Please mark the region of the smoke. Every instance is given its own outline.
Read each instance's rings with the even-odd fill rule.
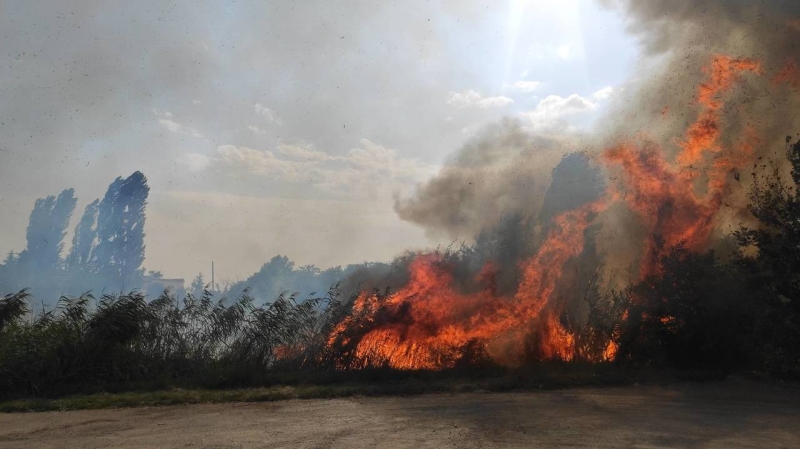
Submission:
[[[698,2],[688,0],[602,1],[627,16],[628,30],[639,39],[643,53],[636,76],[619,93],[608,113],[597,122],[595,134],[564,136],[530,134],[522,123],[510,119],[491,126],[457,152],[437,177],[420,186],[413,197],[396,200],[395,208],[401,218],[423,226],[430,234],[442,233],[459,238],[470,238],[497,225],[505,214],[520,214],[524,217],[536,217],[541,213],[542,223],[553,218],[552,209],[569,210],[591,200],[591,195],[581,198],[580,193],[596,190],[597,180],[587,177],[557,179],[561,174],[550,172],[563,156],[576,150],[592,154],[592,167],[604,169],[611,189],[624,194],[627,186],[620,184],[618,170],[599,157],[605,149],[630,141],[645,146],[655,146],[669,164],[675,164],[688,130],[703,111],[698,86],[710,77],[707,68],[716,55],[758,62],[760,68],[737,78],[734,86],[724,92],[725,102],[714,124],[719,152],[715,157],[735,158],[748,171],[747,163],[781,152],[786,134],[797,131],[800,120],[794,112],[800,83],[800,70],[795,69],[800,53],[800,2],[777,0],[753,2],[743,0]],[[624,253],[626,260],[613,262],[619,267],[633,262],[643,231],[637,217],[624,207],[611,207],[600,219],[604,229],[600,238],[605,253]],[[721,175],[724,207],[716,214],[716,229],[737,225],[747,219],[745,194],[749,177],[733,171]],[[692,180],[709,179],[706,169],[714,164],[707,161],[681,168],[691,171]],[[544,195],[551,186],[558,199],[543,209]],[[746,160],[737,154],[746,143],[753,146],[754,155]]]
[[[415,195],[409,198],[395,198],[395,208],[400,218],[423,226],[432,234],[443,234],[455,238],[473,238],[480,232],[498,224],[506,214],[520,214],[524,217],[532,217],[540,210],[551,178],[550,171],[565,153],[577,148],[575,138],[532,135],[527,132],[519,120],[505,119],[485,128],[447,162],[439,175],[419,187]]]
[[[575,334],[588,316],[587,306],[580,301],[599,276],[604,286],[616,286],[657,272],[661,250],[680,244],[691,251],[701,251],[723,240],[720,228],[746,218],[746,179],[739,173],[783,146],[785,135],[797,129],[797,117],[791,114],[800,80],[797,68],[800,4],[789,2],[629,0],[604,4],[623,10],[644,51],[639,71],[591,135],[533,135],[522,122],[509,119],[488,127],[451,157],[437,177],[419,186],[414,196],[395,199],[395,209],[401,218],[423,226],[429,232],[476,239],[458,251],[406,257],[409,279],[390,299],[362,293],[354,303],[354,310],[369,317],[367,329],[357,345],[355,366],[385,363],[398,368],[435,368],[453,365],[471,340],[484,341],[489,358],[510,366],[525,358],[571,360],[576,354]],[[342,329],[359,328],[356,318],[343,322]],[[601,357],[617,351],[610,342]]]
[[[652,65],[652,75],[641,78],[624,106],[610,115],[609,135],[629,134],[640,131],[647,133],[649,137],[666,144],[672,136],[679,135],[694,118],[697,105],[696,90],[701,70],[716,53],[736,58],[750,58],[760,62],[765,76],[747,79],[728,101],[730,110],[726,111],[726,128],[739,130],[753,125],[761,138],[773,139],[772,144],[782,140],[785,133],[793,132],[798,124],[798,118],[790,113],[797,94],[775,82],[782,71],[787,81],[798,76],[791,70],[798,57],[800,32],[795,21],[800,15],[800,4],[792,1],[775,0],[755,2],[741,0],[704,2],[655,0],[647,1],[625,1],[616,3],[627,14],[630,31],[638,37],[647,56],[645,63]],[[669,111],[665,120],[658,119],[664,109]]]

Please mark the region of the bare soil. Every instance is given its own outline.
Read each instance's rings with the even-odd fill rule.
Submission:
[[[216,448],[260,447],[269,448],[389,448],[572,447],[789,448],[800,448],[800,389],[731,381],[711,384],[684,384],[666,387],[632,387],[503,393],[478,393],[405,397],[295,400],[267,403],[208,404],[146,408],[34,413],[0,414],[0,448],[108,447],[135,448],[211,447]]]

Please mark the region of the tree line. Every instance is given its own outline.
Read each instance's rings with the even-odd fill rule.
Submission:
[[[103,198],[94,200],[85,207],[83,214],[75,228],[69,252],[64,254],[64,241],[71,218],[77,203],[73,189],[66,189],[57,196],[50,196],[36,200],[26,231],[26,247],[18,255],[10,251],[0,266],[0,291],[17,291],[26,288],[40,297],[57,296],[69,292],[110,289],[120,291],[139,287],[143,273],[145,212],[149,190],[146,177],[138,171],[125,178],[119,177],[110,184]]]

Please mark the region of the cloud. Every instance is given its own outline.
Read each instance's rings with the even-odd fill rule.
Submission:
[[[415,159],[405,158],[398,155],[396,151],[372,142],[367,139],[360,139],[361,146],[350,150],[344,160],[353,165],[358,171],[377,174],[381,176],[389,176],[396,180],[418,181],[437,171],[435,166],[423,163]]]
[[[324,161],[332,159],[332,157],[325,153],[314,149],[312,145],[287,145],[285,144],[278,147],[279,152],[284,155],[291,158],[309,161]]]
[[[205,170],[211,164],[211,160],[208,156],[200,154],[194,153],[189,153],[184,155],[179,159],[189,170],[194,172],[199,171]]]
[[[569,131],[575,128],[567,121],[571,117],[597,110],[601,104],[608,101],[617,91],[610,85],[596,91],[588,98],[577,94],[573,94],[566,97],[555,95],[548,96],[540,101],[534,110],[522,114],[529,119],[535,130],[540,132]]]
[[[473,90],[467,90],[462,92],[450,92],[447,102],[449,105],[461,108],[473,107],[477,107],[482,109],[500,107],[506,106],[513,103],[512,99],[504,96],[488,97],[484,97],[479,93]]]
[[[540,88],[544,83],[537,81],[519,81],[514,84],[514,88],[523,92],[532,92]]]
[[[170,111],[160,112],[154,109],[153,112],[157,117],[160,117],[158,121],[161,126],[174,133],[189,135],[199,139],[205,139],[205,136],[200,131],[195,128],[183,125],[173,120],[173,115]]]
[[[173,121],[168,119],[162,119],[158,121],[160,122],[159,123],[170,131],[173,132],[182,132],[182,126],[176,122]]]
[[[274,123],[279,125],[283,125],[283,121],[279,118],[277,114],[274,110],[263,105],[257,102],[254,106],[255,113],[267,119],[270,123]]]
[[[253,134],[257,135],[261,135],[265,134],[265,131],[261,130],[260,128],[254,125],[248,125],[248,130],[250,130]]]
[[[318,150],[307,144],[279,145],[276,152],[268,150],[256,150],[246,146],[224,145],[217,147],[215,156],[209,161],[234,172],[245,172],[253,175],[266,177],[279,182],[302,183],[330,194],[340,193],[349,196],[375,196],[375,192],[392,193],[398,190],[408,190],[417,183],[435,174],[439,168],[417,160],[399,156],[396,151],[372,142],[367,139],[360,139],[360,146],[349,150],[345,155],[334,156]]]
[[[276,175],[283,179],[291,181],[295,181],[299,179],[298,167],[295,167],[292,162],[277,158],[271,151],[266,150],[262,151],[253,149],[246,146],[237,146],[228,144],[217,147],[217,151],[218,157],[217,162],[221,162],[230,167],[244,169],[252,173],[263,176]]]
[[[540,101],[535,109],[523,114],[529,119],[535,130],[540,131],[552,131],[566,128],[568,124],[565,119],[570,116],[572,116],[597,109],[598,103],[577,94],[573,94],[565,98],[557,95],[551,95]]]
[[[600,101],[604,101],[609,99],[614,93],[614,89],[610,86],[606,86],[592,94],[593,99]]]

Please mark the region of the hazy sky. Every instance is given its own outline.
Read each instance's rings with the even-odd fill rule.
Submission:
[[[169,7],[165,1],[0,1],[0,212],[3,218],[0,251],[24,249],[27,220],[35,199],[73,186],[79,199],[73,222],[113,179],[141,169],[152,185],[146,224],[146,267],[188,279],[216,262],[218,280],[244,278],[277,253],[287,255],[301,264],[313,263],[322,267],[371,260],[387,260],[406,249],[435,245],[418,226],[399,220],[393,209],[393,194],[409,195],[417,183],[433,176],[449,156],[484,125],[510,115],[537,133],[572,133],[588,128],[620,86],[630,78],[637,55],[636,41],[625,33],[625,19],[592,0],[369,2],[343,1],[186,1]]]

